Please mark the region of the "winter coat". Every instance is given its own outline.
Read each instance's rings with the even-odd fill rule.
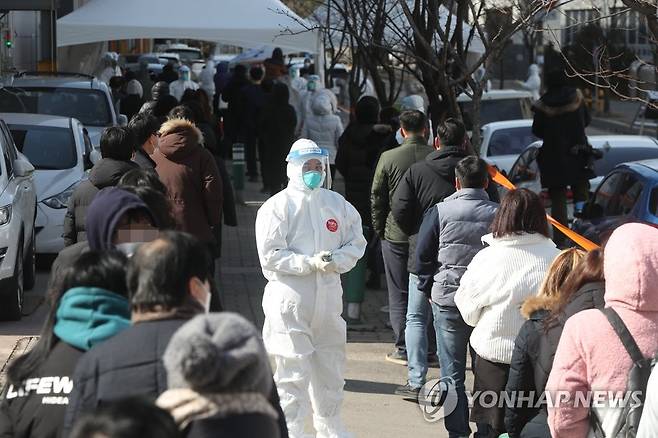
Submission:
[[[461,279],[459,288],[453,298],[466,324],[475,327],[470,338],[471,346],[478,355],[489,361],[506,364],[511,363],[514,342],[524,321],[519,312],[520,305],[529,297],[538,292],[550,265],[559,252],[554,243],[546,237],[540,234],[523,233],[497,238],[490,234],[483,237],[482,241],[489,246],[475,255]]]
[[[239,98],[237,101],[241,108],[237,109],[240,119],[240,133],[243,139],[247,139],[256,135],[257,124],[266,101],[266,95],[260,84],[248,83],[239,92]]]
[[[173,119],[163,124],[160,130],[159,146],[151,157],[156,164],[156,171],[167,189],[169,199],[172,205],[172,213],[178,230],[191,233],[205,243],[213,240],[212,228],[220,223],[222,206],[222,191],[221,178],[214,158],[210,152],[202,147],[203,136],[196,126],[187,120]]]
[[[122,331],[130,325],[130,312],[127,298],[102,289],[80,287],[68,290],[60,300],[57,311],[57,320],[53,330],[55,345],[33,375],[24,380],[19,387],[9,383],[0,406],[0,437],[29,438],[59,437],[63,426],[66,408],[73,385],[72,377],[76,364],[85,351]]]
[[[68,436],[76,420],[86,413],[93,412],[105,402],[131,396],[142,396],[154,400],[167,389],[167,377],[162,358],[169,341],[174,334],[192,315],[175,315],[170,319],[165,319],[137,322],[133,326],[86,353],[79,361],[74,374],[74,387],[66,413],[63,436]],[[280,407],[275,387],[269,400],[280,415],[279,428],[282,437],[288,437],[283,413]]]
[[[583,180],[588,180],[594,176],[591,170],[587,169],[590,156],[586,152],[577,153],[571,149],[577,146],[585,147],[588,141],[585,131],[591,120],[581,92],[577,89],[569,87],[563,87],[550,90],[533,106],[534,118],[532,130],[534,135],[543,140],[537,159],[541,175],[542,187],[546,188],[567,186]]]
[[[86,240],[86,227],[85,222],[87,209],[93,200],[97,192],[106,187],[116,186],[123,175],[129,171],[140,167],[132,161],[121,161],[108,158],[103,158],[92,167],[88,179],[83,181],[77,186],[69,200],[68,207],[65,217],[63,227],[63,236],[66,246],[72,245],[78,242]]]
[[[340,117],[334,114],[332,110],[332,103],[330,97],[325,94],[320,94],[313,99],[311,106],[312,112],[306,117],[301,134],[301,138],[306,138],[312,140],[319,146],[329,152],[330,164],[334,165],[336,157],[339,139],[343,132],[343,127]]]
[[[235,393],[221,395],[201,394],[187,388],[169,389],[159,397],[157,401],[158,406],[169,411],[183,430],[183,435],[187,438],[220,438],[259,437],[278,438],[282,435],[277,421],[277,413],[265,397],[259,394],[249,393],[245,394]]]
[[[653,357],[658,351],[658,296],[655,291],[658,280],[658,230],[648,225],[629,222],[614,231],[605,248],[604,268],[605,284],[605,304],[616,311],[630,332],[644,357]],[[568,319],[563,330],[547,385],[549,391],[565,391],[572,395],[579,391],[601,390],[614,392],[625,391],[632,360],[605,316],[599,309],[584,310]],[[553,435],[566,438],[587,436],[589,428],[589,409],[581,405],[576,407],[560,404],[548,409],[549,426]],[[604,431],[609,435],[620,413],[620,407],[597,406],[593,409],[603,424]]]
[[[76,365],[84,352],[60,340],[53,348],[46,359],[31,379],[35,387],[25,396],[21,395],[16,387],[8,383],[3,395],[4,399],[0,405],[0,438],[59,438],[63,427],[65,413],[70,394],[73,388],[72,376]],[[35,388],[45,388],[46,393],[36,394]]]
[[[257,129],[260,141],[263,143],[262,151],[264,156],[260,157],[262,163],[271,163],[276,165],[285,167],[285,159],[291,146],[295,139],[295,128],[297,124],[297,115],[294,108],[288,103],[289,97],[289,92],[287,87],[279,86],[275,86],[264,107],[261,113]]]
[[[383,143],[390,132],[390,126],[377,124],[379,109],[376,100],[363,98],[357,103],[356,112],[356,120],[349,124],[339,139],[335,165],[337,169],[345,179],[345,198],[356,208],[360,215],[364,226],[370,226],[372,222],[370,197],[374,171]]]
[[[408,235],[399,227],[392,213],[393,201],[398,185],[407,171],[413,164],[425,159],[432,151],[431,147],[427,145],[427,141],[422,136],[411,136],[406,138],[403,144],[398,147],[383,153],[379,159],[373,179],[371,194],[372,221],[374,230],[378,235],[388,241],[396,243],[408,243]]]
[[[499,205],[490,201],[486,192],[481,189],[462,189],[435,205],[425,216],[417,239],[416,258],[416,267],[419,279],[418,289],[434,302],[442,306],[455,306],[454,296],[460,284],[460,280],[474,256],[483,248],[481,239],[488,232]]]
[[[132,161],[136,164],[142,169],[155,169],[155,163],[147,153],[140,147],[136,151]]]
[[[120,114],[124,114],[128,120],[131,120],[133,116],[139,112],[142,107],[144,103],[143,98],[138,95],[134,94],[130,94],[120,100]]]
[[[603,283],[591,283],[583,286],[572,296],[570,301],[554,321],[546,321],[550,314],[555,308],[557,301],[548,297],[530,297],[521,308],[522,316],[527,319],[521,328],[516,339],[506,390],[509,393],[523,391],[527,394],[532,391],[536,395],[534,402],[545,390],[547,381],[552,368],[554,357],[564,325],[569,317],[584,310],[604,307],[603,291],[604,287]],[[536,408],[529,406],[507,406],[505,416],[506,428],[511,437],[542,437],[550,438],[550,431],[548,427],[546,405]]]

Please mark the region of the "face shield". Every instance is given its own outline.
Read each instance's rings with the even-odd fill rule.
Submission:
[[[328,151],[315,146],[296,150],[291,152],[287,157],[286,161],[298,168],[300,172],[296,172],[300,181],[296,181],[295,184],[310,190],[314,190],[321,187],[322,188],[330,189],[332,185]]]

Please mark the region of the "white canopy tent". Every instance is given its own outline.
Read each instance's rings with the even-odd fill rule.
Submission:
[[[288,51],[299,51],[317,53],[320,49],[317,32],[304,30],[304,22],[279,0],[192,0],[185,2],[178,0],[91,0],[90,2],[57,21],[57,47],[103,41],[145,38],[180,38],[204,40],[245,47],[255,47],[264,44],[271,44]]]

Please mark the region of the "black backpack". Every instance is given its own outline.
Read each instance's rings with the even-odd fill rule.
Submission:
[[[613,430],[611,435],[605,435],[601,423],[594,411],[590,409],[590,422],[596,438],[632,438],[636,437],[643,409],[648,381],[652,370],[658,359],[658,354],[651,358],[645,358],[624,322],[612,308],[603,308],[603,312],[633,361],[633,365],[628,374],[626,388],[628,394],[639,394],[637,398],[630,400],[622,406],[623,412]],[[633,403],[637,401],[641,403]]]

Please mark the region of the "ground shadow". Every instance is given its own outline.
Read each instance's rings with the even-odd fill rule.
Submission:
[[[395,389],[400,385],[394,384],[386,383],[352,379],[346,379],[345,391],[350,392],[370,394],[394,394]]]

